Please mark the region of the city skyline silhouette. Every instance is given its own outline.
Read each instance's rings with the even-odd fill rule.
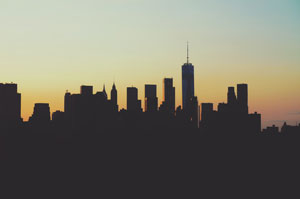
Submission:
[[[126,108],[119,107],[118,100],[118,90],[114,81],[109,96],[104,83],[102,91],[94,91],[93,85],[81,85],[79,94],[72,94],[67,90],[64,97],[64,110],[59,110],[51,111],[49,103],[42,103],[38,102],[34,104],[33,113],[26,122],[21,115],[21,94],[19,93],[17,84],[12,83],[0,84],[0,127],[9,131],[24,131],[24,127],[28,126],[33,131],[49,132],[82,130],[83,131],[100,131],[121,130],[123,127],[128,130],[132,129],[139,130],[159,130],[191,129],[198,130],[199,132],[226,136],[239,135],[237,136],[262,135],[296,134],[300,129],[300,122],[295,125],[288,125],[285,121],[281,128],[275,125],[263,127],[261,114],[256,112],[249,112],[248,95],[248,84],[243,83],[237,84],[236,88],[229,85],[227,95],[227,103],[221,102],[214,109],[214,104],[210,102],[198,102],[198,99],[194,92],[195,85],[194,80],[194,65],[190,62],[189,51],[189,43],[187,43],[187,60],[182,66],[182,94],[181,92],[182,101],[181,105],[177,106],[175,104],[176,89],[173,85],[173,78],[163,78],[163,100],[159,105],[157,95],[157,84],[145,84],[145,94],[144,99],[140,99],[138,93],[138,89],[132,85],[131,87],[127,87]]]
[[[300,163],[298,159],[300,150],[300,0],[92,0],[0,0],[0,153],[2,190],[0,198],[73,198],[140,198],[270,198],[274,196],[281,198],[297,198]]]
[[[175,103],[177,97],[174,93],[174,98],[173,100],[175,104],[173,109],[175,110],[178,106],[184,107],[186,102],[184,102],[184,96],[191,95],[185,98],[191,98],[194,94],[194,86],[195,88],[194,79],[194,65],[190,62],[189,49],[189,43],[187,42],[187,52],[186,62],[182,66],[182,77],[181,79],[182,83],[182,87],[181,92],[182,91],[180,98],[182,99],[180,103]],[[157,111],[160,106],[162,106],[165,100],[164,93],[166,88],[164,86],[166,79],[170,79],[173,83],[173,77],[169,78],[164,78],[162,87],[160,90],[163,90],[162,99],[158,99],[156,93],[157,93],[156,88],[161,85],[151,84],[145,84],[145,91],[144,89],[145,101],[142,97],[138,105],[141,109],[141,111],[147,112],[147,87],[155,86],[155,92],[156,107]],[[267,123],[261,123],[263,128],[274,126],[284,125],[287,123],[290,125],[298,125],[298,121],[294,122],[290,122],[287,120],[283,120],[281,121],[271,121]],[[117,100],[122,101],[116,96],[115,102],[117,106],[117,110],[126,109],[128,110],[128,93],[127,95],[127,101],[126,105],[120,106],[117,102]],[[80,93],[82,93],[83,87],[89,87],[89,91],[92,95],[98,92],[93,90],[94,85],[81,85],[81,89]],[[50,116],[48,120],[52,119],[52,114],[56,112],[60,112],[66,109],[64,108],[60,110],[51,110],[51,107],[49,107]],[[136,93],[136,97],[139,99],[143,90],[137,91],[139,90],[132,85],[131,87],[136,89],[137,89]],[[26,118],[22,118],[23,121],[30,121],[31,114]],[[105,90],[105,82],[103,85],[103,93],[104,91],[107,98],[109,98]],[[213,107],[217,107],[219,103],[224,103],[225,99],[217,103]],[[50,103],[44,102],[37,102],[33,104],[48,104]],[[116,85],[115,80],[112,85],[112,88],[116,89]],[[201,102],[197,105],[201,106],[201,104],[211,103],[213,102]],[[14,83],[10,83],[2,84],[3,85],[14,85]],[[186,80],[188,76],[191,76],[192,80]],[[174,87],[172,92],[176,93],[176,88]],[[233,90],[230,90],[234,93],[234,88],[229,86],[228,88],[232,88]],[[294,115],[299,115],[295,110]],[[70,92],[67,88],[66,93]],[[111,94],[110,92],[110,96],[118,94]],[[217,110],[217,108],[213,108],[213,110]],[[20,109],[21,116],[23,115]],[[198,115],[201,115],[200,110]],[[184,88],[188,86],[191,88]],[[186,68],[190,66],[192,68]],[[253,111],[257,113],[257,110]],[[128,87],[127,88],[127,94],[128,92]],[[248,95],[247,98],[248,101]],[[178,93],[178,88],[177,91]],[[248,94],[248,89],[247,92]]]
[[[162,102],[162,78],[173,77],[177,94],[181,92],[181,66],[186,60],[186,40],[190,41],[190,61],[195,67],[195,93],[199,102],[212,102],[216,104],[226,100],[226,95],[223,91],[229,86],[244,82],[249,85],[249,100],[251,112],[258,110],[263,114],[263,126],[281,125],[286,121],[292,125],[299,121],[299,95],[295,90],[299,89],[299,61],[298,51],[300,30],[299,25],[299,3],[294,1],[276,2],[268,0],[262,2],[257,0],[251,1],[216,2],[167,0],[163,2],[155,1],[104,1],[96,2],[91,0],[71,2],[67,0],[46,2],[41,3],[35,0],[29,0],[25,3],[19,0],[12,1],[3,1],[0,7],[2,30],[0,54],[1,54],[0,64],[2,71],[0,75],[0,82],[14,82],[18,84],[20,93],[23,93],[22,102],[22,116],[26,121],[31,115],[35,102],[50,103],[51,111],[63,109],[63,96],[66,90],[78,94],[80,85],[92,85],[98,90],[102,90],[103,84],[110,88],[115,80],[119,90],[119,106],[126,108],[126,88],[133,85],[139,89],[139,99],[144,97],[144,84],[157,84],[158,103]],[[176,106],[181,105],[182,98],[176,94]]]
[[[184,109],[187,109],[187,101],[194,96],[197,98],[197,95],[194,94],[195,87],[197,87],[194,82],[195,77],[194,76],[194,65],[190,62],[189,47],[189,42],[187,42],[186,55],[186,63],[182,64],[181,77],[181,96],[175,95],[177,89],[173,85],[173,77],[163,79],[163,85],[151,84],[145,84],[145,89],[138,92],[139,89],[132,84],[132,88],[137,89],[135,98],[139,98],[144,94],[145,100],[141,99],[138,106],[141,108],[141,111],[147,112],[147,98],[147,93],[154,92],[156,95],[152,94],[155,99],[155,106],[157,110],[162,106],[163,107],[166,100],[165,97],[166,93],[165,92],[166,87],[165,86],[167,80],[170,79],[171,87],[174,88],[169,88],[168,95],[174,95],[171,103],[173,104],[173,112],[175,112],[175,109],[180,106]],[[261,127],[264,128],[278,126],[286,125],[287,123],[290,125],[298,125],[298,120],[292,121],[285,119],[279,121],[278,120],[264,121],[262,119]],[[128,94],[130,87],[127,87],[127,100],[126,104],[122,103],[121,104],[117,103],[117,99],[122,102],[125,101],[116,94],[110,93],[111,96],[114,95],[116,106],[118,107],[117,110],[126,109],[128,110]],[[81,89],[80,93],[82,93],[83,86],[90,89],[88,92],[92,94],[96,94],[98,92],[93,90],[94,85],[81,85]],[[56,112],[60,112],[65,110],[65,107],[58,110],[54,110],[48,105],[49,107],[50,116],[49,119],[52,118],[52,114]],[[31,114],[23,118],[22,110],[20,109],[21,116],[23,121],[30,121],[32,114]],[[161,99],[158,98],[157,93],[157,87],[159,87],[162,92]],[[116,82],[114,79],[112,86],[113,90],[110,92],[116,92]],[[213,103],[209,101],[200,102],[196,101],[200,109],[201,104]],[[234,87],[229,86],[231,89],[227,90],[235,95]],[[105,83],[103,83],[103,91],[106,97],[109,97],[105,90]],[[45,101],[43,102],[35,102],[34,105],[39,104],[49,104],[49,103]],[[298,111],[294,111],[294,114],[288,114],[291,115],[299,115]],[[17,85],[11,82],[3,85]],[[215,107],[217,107],[219,103],[224,103],[225,99],[222,101],[218,102]],[[199,109],[198,113],[199,117],[197,120],[201,121],[200,120],[200,116],[201,114]],[[248,87],[247,89],[247,104],[248,102]],[[177,98],[181,99],[181,103],[176,100]],[[154,91],[150,91],[151,87],[153,87]],[[66,93],[69,93],[69,89],[66,89]],[[213,110],[219,110],[216,108],[213,108]],[[257,113],[257,110],[252,111]],[[170,94],[173,92],[175,94]],[[229,102],[229,99],[226,101]],[[178,94],[178,87],[177,92]],[[248,106],[247,109],[248,112]]]

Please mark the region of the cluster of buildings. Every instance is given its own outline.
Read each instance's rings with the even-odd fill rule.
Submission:
[[[115,84],[113,84],[109,97],[104,86],[102,91],[94,92],[93,86],[82,85],[79,94],[65,93],[64,102],[64,111],[57,111],[52,114],[52,121],[50,115],[50,106],[46,103],[37,103],[34,107],[33,113],[28,122],[23,122],[21,116],[21,94],[17,92],[17,84],[0,84],[0,127],[8,127],[24,125],[45,128],[49,127],[66,128],[91,128],[93,129],[114,128],[191,128],[198,129],[203,132],[212,132],[221,134],[225,132],[242,133],[261,133],[261,115],[257,113],[249,114],[248,101],[248,84],[238,84],[235,92],[235,87],[228,87],[227,98],[227,103],[219,103],[216,111],[211,103],[202,103],[200,107],[194,92],[194,66],[189,62],[189,58],[187,55],[187,62],[182,65],[182,106],[175,107],[175,89],[172,78],[163,78],[163,99],[161,104],[158,103],[157,90],[157,85],[151,84],[145,84],[144,110],[142,107],[142,102],[138,97],[138,89],[134,87],[127,87],[127,108],[119,110],[118,101],[118,92]],[[263,133],[275,134],[279,133],[278,128],[273,126],[263,130]],[[292,127],[289,127],[285,124],[281,132],[289,131]]]
[[[225,131],[251,133],[260,133],[261,129],[261,115],[256,112],[252,114],[249,114],[248,101],[248,84],[237,84],[237,96],[235,93],[235,87],[228,87],[227,98],[227,103],[219,103],[217,109],[218,110],[214,110],[212,103],[202,103],[201,112],[201,116],[200,127],[204,130],[221,133]]]
[[[298,125],[292,126],[294,125],[288,125],[285,121],[283,125],[281,128],[281,129],[277,126],[273,125],[262,130],[262,134],[268,136],[288,135],[299,135],[300,131],[300,122]]]

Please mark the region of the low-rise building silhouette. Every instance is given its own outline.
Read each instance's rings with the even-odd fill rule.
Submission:
[[[288,125],[285,121],[281,129],[281,134],[294,135],[298,135],[299,137],[300,133],[300,122],[298,125],[292,126],[294,125]]]
[[[279,133],[279,127],[278,127],[274,125],[270,126],[272,127],[266,127],[266,128],[262,130],[262,134],[265,135],[278,135]]]

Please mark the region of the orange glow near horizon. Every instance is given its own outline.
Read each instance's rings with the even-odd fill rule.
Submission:
[[[94,85],[94,91],[102,90],[104,83],[109,95],[112,83],[116,82],[120,108],[126,108],[126,87],[133,86],[138,87],[139,97],[144,104],[144,84],[156,84],[159,101],[162,102],[162,79],[172,76],[176,90],[176,106],[181,105],[181,66],[186,60],[186,41],[190,44],[190,60],[195,67],[195,94],[198,98],[199,103],[212,102],[216,110],[218,102],[226,102],[227,87],[246,82],[249,88],[249,111],[262,113],[263,126],[274,124],[281,125],[285,121],[293,125],[300,121],[300,48],[300,3],[293,0],[280,1],[266,0],[243,0],[222,1],[188,0],[184,1],[176,0],[159,1],[133,0],[96,1],[92,0],[79,1],[61,0],[44,1],[32,0],[0,1],[0,21],[1,25],[0,48],[0,82],[14,82],[18,84],[18,89],[22,96],[22,116],[25,121],[32,115],[34,103],[50,103],[51,112],[64,109],[64,95],[67,89],[72,93],[79,93],[81,85]]]
[[[252,80],[251,82],[241,81],[233,83],[212,75],[211,77],[207,76],[202,79],[198,78],[197,73],[195,74],[196,94],[198,96],[199,104],[209,102],[214,103],[214,109],[217,109],[217,103],[226,102],[227,98],[227,86],[235,86],[239,83],[248,83],[249,89],[249,111],[261,113],[262,117],[263,126],[275,124],[280,125],[285,121],[296,121],[289,123],[293,124],[300,120],[299,114],[296,110],[300,110],[300,106],[299,101],[300,97],[300,93],[294,93],[295,90],[300,87],[300,83],[283,85],[276,80],[269,79],[268,83],[263,85],[263,84]],[[22,96],[22,117],[27,121],[33,110],[34,103],[43,102],[50,103],[51,112],[58,110],[64,110],[64,95],[66,90],[72,93],[80,93],[80,86],[87,83],[82,83],[70,88],[72,89],[60,88],[51,88],[43,89],[42,87],[30,92],[28,92],[19,85]],[[118,93],[118,101],[120,109],[125,108],[126,110],[126,87],[132,86],[132,85],[137,87],[139,92],[139,99],[142,99],[142,103],[144,103],[144,84],[149,83],[157,84],[157,92],[160,104],[163,99],[163,85],[162,81],[144,82],[141,81],[137,84],[128,84],[116,82]],[[176,90],[176,106],[181,105],[181,88],[180,65],[178,65],[177,78],[173,79]],[[98,91],[102,91],[102,84],[97,85],[92,83],[88,85],[94,86],[94,93]],[[106,91],[110,97],[111,84],[106,84]],[[294,77],[290,75],[290,79],[297,80],[297,76],[295,73]],[[195,65],[196,73],[202,67]],[[280,89],[282,95],[278,95],[278,89]],[[291,93],[295,96],[290,97]],[[262,76],[264,74],[256,74]],[[281,88],[278,87],[279,84]]]

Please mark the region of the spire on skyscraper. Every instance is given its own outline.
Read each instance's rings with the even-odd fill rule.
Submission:
[[[111,101],[114,107],[114,110],[117,111],[118,111],[117,96],[117,90],[115,84],[115,82],[113,82],[113,85],[111,91]]]
[[[102,91],[105,96],[106,98],[107,96],[107,94],[105,88],[105,83],[103,86],[103,91]]]
[[[189,42],[187,42],[187,64],[189,64]]]

